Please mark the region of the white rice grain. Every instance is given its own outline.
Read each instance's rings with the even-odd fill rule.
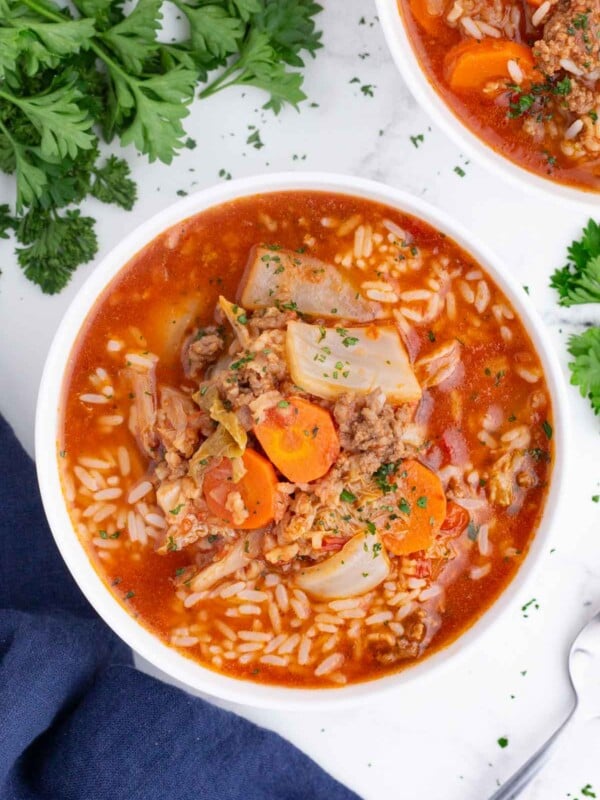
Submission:
[[[519,87],[523,82],[523,77],[524,79],[523,71],[514,59],[515,58],[510,58],[506,63],[506,67],[513,83],[516,83]]]
[[[478,313],[483,313],[487,307],[491,298],[491,294],[488,285],[486,281],[480,280],[477,285],[474,304]]]
[[[121,488],[115,487],[113,488],[109,488],[103,489],[95,493],[93,496],[96,501],[100,501],[113,500],[119,498],[123,493]]]
[[[477,567],[473,567],[470,571],[470,578],[475,581],[479,580],[486,576],[491,570],[491,562],[484,565]]]
[[[237,597],[242,600],[245,600],[251,602],[263,602],[269,598],[269,595],[264,592],[248,589],[244,589],[237,593]]]
[[[549,0],[545,0],[537,9],[532,16],[532,24],[536,27],[541,25],[551,8],[552,4]]]
[[[278,605],[282,613],[286,613],[289,608],[289,599],[287,591],[284,585],[280,583],[276,586],[275,591],[275,598]]]
[[[124,420],[124,416],[117,414],[113,415],[104,415],[98,418],[98,423],[105,426],[110,427],[115,427],[122,424]]]
[[[240,614],[248,616],[255,615],[260,615],[261,611],[260,607],[252,604],[244,604],[239,606],[238,610]]]
[[[575,138],[581,131],[585,125],[581,119],[577,119],[568,127],[564,134],[564,139],[569,140]]]
[[[111,465],[108,461],[102,459],[90,457],[80,457],[77,462],[85,468],[92,469],[105,470],[110,469]]]
[[[129,475],[131,470],[131,463],[129,453],[126,447],[120,445],[117,450],[117,458],[121,475],[125,477]]]
[[[264,644],[260,642],[246,642],[246,643],[239,645],[237,649],[241,653],[256,652],[263,649]]]
[[[334,653],[329,656],[320,663],[314,672],[315,676],[318,677],[329,674],[343,665],[344,661],[344,656],[339,653]]]
[[[240,630],[237,635],[241,640],[251,642],[259,642],[264,643],[269,642],[273,638],[273,634],[268,632],[255,631],[247,630]]]
[[[138,501],[144,497],[152,490],[153,486],[151,482],[146,480],[140,483],[130,491],[127,500],[128,503],[133,505]]]
[[[564,58],[559,61],[561,67],[565,70],[575,75],[580,77],[584,75],[584,73],[575,63],[572,59]]]
[[[83,486],[85,486],[89,491],[94,492],[98,491],[99,487],[97,483],[87,470],[77,464],[73,469],[75,475]]]
[[[280,655],[284,655],[291,654],[298,645],[301,637],[297,632],[288,638],[278,649],[277,651]]]
[[[275,603],[271,602],[268,605],[268,612],[270,621],[274,632],[277,634],[281,631],[281,618],[278,606]]]
[[[301,602],[295,598],[290,600],[290,605],[292,609],[296,615],[300,620],[304,620],[308,619],[311,610],[307,610],[306,606]]]
[[[311,640],[308,636],[304,636],[301,641],[297,656],[298,664],[302,666],[307,665],[310,657]]]
[[[220,589],[219,594],[220,598],[226,599],[235,595],[240,591],[244,589],[246,585],[244,581],[240,581],[228,585]]]
[[[390,611],[382,611],[371,615],[365,619],[365,624],[369,626],[383,623],[393,619],[393,613]]]
[[[466,33],[479,41],[483,38],[483,34],[478,26],[471,17],[462,17],[460,21]]]
[[[342,599],[329,602],[329,607],[335,611],[343,611],[349,609],[353,609],[358,607],[361,601],[357,599],[347,598],[349,599]]]
[[[268,665],[284,667],[288,665],[288,659],[277,655],[273,655],[264,655],[259,659],[260,663]]]
[[[98,405],[103,404],[107,404],[109,401],[109,399],[103,395],[99,394],[90,393],[86,393],[79,396],[79,398],[82,402],[90,404],[96,404]]]
[[[269,653],[274,652],[287,638],[287,634],[280,633],[272,639],[269,642],[266,646],[264,652]]]
[[[125,356],[126,362],[130,365],[137,366],[147,370],[149,370],[153,367],[155,362],[158,360],[156,356],[152,354],[142,355],[134,353],[127,353]]]
[[[93,515],[92,519],[96,524],[103,521],[114,514],[117,508],[114,504],[102,504],[102,508],[101,508]]]
[[[189,636],[171,636],[171,644],[175,646],[185,647],[189,647],[193,646],[198,643],[199,639],[195,637]]]

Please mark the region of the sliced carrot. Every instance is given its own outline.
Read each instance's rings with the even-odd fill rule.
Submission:
[[[208,468],[204,476],[203,487],[205,500],[211,513],[238,529],[254,529],[264,526],[273,520],[275,511],[277,476],[271,464],[262,456],[252,449],[247,448],[242,457],[246,472],[238,482],[234,484],[231,460],[225,457],[220,459]],[[248,513],[247,518],[241,523],[234,523],[234,512],[227,508],[227,500],[231,492],[238,492]]]
[[[443,32],[446,27],[444,15],[443,13],[445,4],[441,4],[441,14],[432,14],[430,0],[410,0],[410,9],[414,18],[421,27],[432,36],[437,37]]]
[[[338,457],[340,448],[338,436],[329,412],[317,405],[299,397],[290,397],[287,401],[283,401],[279,406],[266,412],[265,419],[254,427],[253,432],[271,461],[288,480],[301,483],[309,482],[321,477],[327,472]]]
[[[446,517],[441,526],[441,531],[447,536],[453,537],[461,534],[468,525],[470,518],[469,513],[462,506],[450,500],[447,504],[447,510]]]
[[[509,40],[487,38],[482,41],[472,40],[461,42],[449,50],[445,58],[446,73],[450,87],[455,90],[477,90],[483,88],[486,83],[495,79],[511,79],[507,64],[511,60],[515,60],[525,75],[531,72],[534,67],[534,60],[531,48],[525,45]]]
[[[426,550],[431,546],[447,515],[446,499],[441,481],[437,475],[416,460],[409,460],[402,463],[393,479],[397,486],[395,494],[396,505],[400,512],[397,519],[392,521],[392,529],[386,531],[382,538],[385,546],[393,555],[405,555],[421,550]]]

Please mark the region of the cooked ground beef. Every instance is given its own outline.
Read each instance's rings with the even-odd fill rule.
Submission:
[[[342,395],[333,409],[334,417],[339,427],[340,445],[347,453],[368,453],[376,456],[380,463],[393,462],[407,455],[408,449],[402,439],[403,430],[409,418],[409,409],[405,406],[394,408],[387,402],[383,392],[378,389],[364,396],[348,394]]]
[[[223,350],[225,343],[220,330],[217,326],[210,326],[201,329],[189,339],[188,343],[184,346],[182,355],[184,368],[185,372],[188,377],[196,378],[200,377],[207,367],[212,364]]]
[[[249,348],[245,351],[239,351],[232,355],[229,363],[211,377],[211,384],[216,385],[222,400],[236,410],[243,408],[256,398],[260,397],[268,392],[277,390],[289,374],[284,356],[285,334],[283,330],[273,329],[264,331],[255,339],[250,342]]]
[[[289,321],[298,319],[298,314],[291,310],[281,310],[275,307],[269,307],[255,312],[249,320],[248,327],[252,336],[256,336],[263,331],[277,329],[285,329]]]
[[[534,44],[533,50],[538,66],[546,75],[553,75],[564,69],[579,77],[587,76],[600,68],[600,6],[591,0],[561,0],[548,18],[544,27],[543,38]],[[579,92],[584,87],[577,82],[573,88]]]

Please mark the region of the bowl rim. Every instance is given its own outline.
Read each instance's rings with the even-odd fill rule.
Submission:
[[[203,189],[161,210],[135,228],[100,261],[73,298],[60,323],[50,347],[39,388],[35,427],[35,447],[37,474],[44,508],[58,549],[78,586],[99,615],[133,650],[167,675],[194,691],[249,706],[287,710],[346,706],[437,674],[464,654],[504,616],[509,606],[540,565],[542,553],[546,551],[561,498],[567,463],[568,421],[566,391],[558,360],[551,346],[546,341],[547,333],[529,298],[511,275],[504,272],[502,262],[483,244],[441,211],[407,192],[371,180],[329,173],[285,173],[240,178]],[[543,514],[527,555],[517,574],[495,602],[455,641],[408,669],[366,682],[334,688],[306,689],[255,683],[217,673],[171,648],[132,617],[106,586],[94,568],[70,520],[60,483],[57,450],[62,383],[76,337],[100,294],[135,254],[169,227],[208,208],[239,198],[266,193],[310,190],[356,196],[395,207],[426,222],[445,233],[479,262],[506,294],[525,327],[542,362],[553,405],[555,455],[552,479]]]
[[[375,0],[384,37],[397,68],[417,102],[451,140],[477,162],[482,164],[495,174],[515,185],[544,195],[565,199],[577,204],[600,202],[600,191],[587,190],[566,184],[559,183],[529,170],[506,157],[472,131],[448,105],[434,87],[421,65],[408,33],[402,12],[396,0]]]

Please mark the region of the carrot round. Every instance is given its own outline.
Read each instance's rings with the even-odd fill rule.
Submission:
[[[397,486],[395,494],[396,506],[399,510],[398,518],[391,522],[392,526],[382,537],[387,550],[394,555],[405,555],[430,548],[447,515],[447,504],[442,484],[438,476],[416,460],[409,460],[402,463],[393,479]]]
[[[291,397],[265,413],[265,420],[255,425],[253,432],[271,461],[288,480],[298,483],[310,482],[325,475],[337,458],[340,450],[338,435],[329,412],[317,405],[299,397]]]
[[[453,537],[460,535],[469,523],[470,517],[469,513],[462,506],[450,500],[447,504],[447,510],[446,517],[441,526],[441,530],[446,536]]]
[[[277,477],[271,464],[262,456],[252,449],[247,448],[242,457],[246,472],[238,482],[234,484],[231,460],[225,457],[220,459],[208,468],[204,475],[203,488],[205,500],[211,513],[237,529],[253,529],[261,527],[272,521],[274,517],[277,486]],[[240,523],[235,523],[233,509],[227,508],[228,496],[234,492],[238,492],[249,515]]]
[[[508,61],[515,60],[525,75],[533,70],[534,60],[531,47],[509,40],[487,38],[481,41],[475,40],[464,41],[456,45],[447,52],[445,59],[446,73],[450,87],[455,90],[477,90],[483,88],[490,80],[501,79],[511,80],[507,65]]]

